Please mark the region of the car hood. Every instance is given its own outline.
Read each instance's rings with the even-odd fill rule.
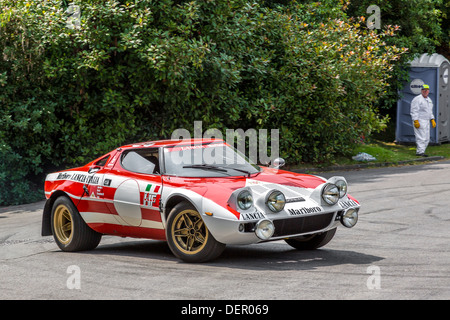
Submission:
[[[173,187],[180,187],[191,190],[224,206],[229,198],[231,193],[238,189],[246,187],[250,188],[258,193],[262,192],[262,189],[279,189],[285,194],[287,198],[298,196],[298,192],[301,190],[309,194],[318,186],[327,180],[320,177],[312,175],[295,173],[277,169],[262,167],[262,171],[257,174],[253,174],[249,177],[242,176],[232,177],[197,177],[193,178],[189,177],[169,177],[165,179],[165,183],[169,183]]]

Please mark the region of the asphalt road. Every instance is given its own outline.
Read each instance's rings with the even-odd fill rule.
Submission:
[[[27,205],[0,208],[0,299],[185,299],[189,300],[218,299],[274,300],[323,299],[450,299],[450,162],[437,162],[423,165],[341,172],[326,172],[322,176],[343,175],[348,179],[350,193],[362,203],[358,224],[352,229],[340,228],[332,241],[322,249],[306,252],[296,251],[282,241],[248,246],[228,246],[223,255],[213,262],[202,264],[188,264],[175,259],[164,242],[104,236],[97,250],[78,253],[62,253],[50,237],[40,237],[41,215],[44,202]]]

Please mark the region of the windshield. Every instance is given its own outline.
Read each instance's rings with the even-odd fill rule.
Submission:
[[[224,142],[209,142],[205,143],[188,145],[178,145],[164,148],[164,154],[165,174],[187,177],[215,177],[249,175],[260,172],[260,167],[250,163],[246,157]]]

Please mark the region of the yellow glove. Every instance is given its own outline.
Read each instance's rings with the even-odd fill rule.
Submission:
[[[431,119],[431,124],[434,129],[436,127],[436,123],[434,119]]]
[[[415,128],[419,128],[420,126],[419,121],[418,120],[414,120],[414,126]]]

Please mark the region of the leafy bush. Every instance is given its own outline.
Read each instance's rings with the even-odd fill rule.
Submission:
[[[385,91],[392,66],[405,50],[385,44],[385,39],[394,36],[391,28],[378,33],[359,27],[359,23],[350,21],[342,9],[343,2],[335,0],[306,3],[291,1],[263,1],[259,3],[242,0],[217,1],[145,0],[114,1],[76,0],[72,2],[81,9],[80,21],[68,25],[67,1],[22,1],[0,0],[0,128],[1,178],[14,177],[8,181],[25,182],[48,166],[77,165],[127,142],[170,137],[173,130],[182,127],[192,131],[195,120],[203,120],[203,128],[234,129],[280,129],[280,154],[290,162],[328,160],[337,154],[349,152],[360,137],[382,127],[385,119],[380,118],[373,104]],[[0,205],[10,203],[19,193],[6,187],[0,196]],[[22,190],[32,187],[28,185],[18,185]]]
[[[409,62],[418,56],[424,53],[432,53],[439,52],[445,55],[450,59],[449,42],[450,33],[448,12],[450,12],[450,4],[448,1],[438,0],[431,1],[425,0],[413,0],[415,1],[397,0],[386,1],[378,0],[352,0],[346,8],[346,13],[351,17],[356,17],[367,16],[367,8],[371,5],[377,5],[380,11],[380,24],[382,28],[389,26],[394,26],[398,29],[396,37],[386,37],[386,43],[391,46],[404,47],[408,48],[408,50],[395,65],[392,71],[392,76],[389,81],[390,87],[384,96],[377,103],[383,113],[396,117],[396,105],[399,98],[398,93],[403,87],[405,81],[409,81]]]

